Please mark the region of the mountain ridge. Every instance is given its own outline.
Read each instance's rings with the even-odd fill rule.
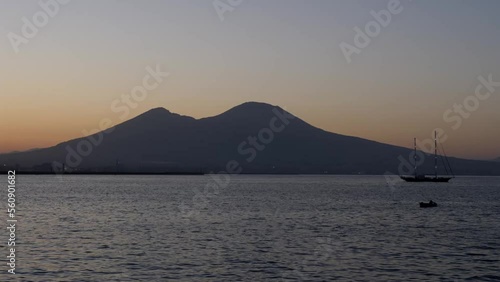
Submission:
[[[247,102],[232,108],[218,115],[198,119],[173,113],[163,107],[154,108],[117,125],[108,133],[99,132],[95,134],[62,142],[55,146],[35,151],[5,154],[0,155],[0,163],[27,168],[48,169],[49,164],[60,163],[77,170],[140,171],[155,171],[192,170],[215,171],[223,169],[229,161],[234,160],[240,162],[244,173],[325,173],[348,174],[383,174],[389,171],[395,174],[402,168],[412,167],[411,149],[382,143],[357,137],[343,135],[326,131],[316,127],[287,112],[280,107],[258,102]],[[453,167],[458,174],[473,174],[500,175],[500,164],[494,163],[450,158]],[[421,167],[426,171],[433,172],[433,158],[429,157]],[[92,146],[92,141],[98,145]]]

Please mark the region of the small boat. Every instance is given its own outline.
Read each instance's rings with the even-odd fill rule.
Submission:
[[[419,204],[421,208],[427,208],[436,207],[438,206],[436,202],[433,202],[432,200],[427,203],[425,202],[420,202]]]
[[[445,183],[449,181],[450,179],[454,178],[453,172],[443,148],[443,151],[445,159],[443,161],[446,172],[450,171],[452,175],[450,176],[438,176],[438,155],[437,151],[438,147],[437,138],[437,132],[435,132],[434,160],[435,164],[434,163],[435,170],[434,175],[417,174],[417,151],[416,138],[414,138],[414,175],[400,175],[401,179],[407,182],[438,182]]]

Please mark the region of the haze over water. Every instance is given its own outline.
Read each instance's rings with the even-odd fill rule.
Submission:
[[[394,281],[424,280],[463,281],[499,281],[500,254],[500,177],[458,177],[448,184],[402,184],[392,192],[382,176],[232,176],[230,185],[212,197],[189,217],[184,217],[179,208],[181,203],[193,208],[194,189],[202,190],[211,179],[207,176],[69,176],[31,176],[19,175],[18,180],[19,234],[17,278],[23,281],[261,281],[273,279],[280,281],[322,281],[345,280]],[[438,209],[420,209],[417,202],[431,199],[439,203]]]

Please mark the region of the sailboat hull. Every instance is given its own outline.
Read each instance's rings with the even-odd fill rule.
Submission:
[[[407,182],[449,182],[449,180],[453,177],[432,177],[424,176],[420,177],[410,176],[401,176],[399,177]]]
[[[400,178],[408,182],[437,182],[444,183],[449,182],[450,178],[451,179],[455,177],[443,176],[438,176],[438,149],[437,134],[436,130],[434,133],[434,157],[435,161],[434,163],[435,171],[434,175],[417,174],[417,140],[418,139],[414,138],[414,166],[415,172],[414,170],[414,175],[405,175],[407,176],[400,175]],[[445,153],[446,162],[445,164],[445,168],[447,163],[448,164],[450,172],[453,174],[447,158]],[[444,154],[444,148],[443,151]],[[448,168],[447,171],[448,173]]]

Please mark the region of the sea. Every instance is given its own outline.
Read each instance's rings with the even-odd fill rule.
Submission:
[[[383,176],[280,175],[220,175],[191,176],[75,175],[52,176],[48,175],[18,175],[16,189],[16,275],[9,274],[6,263],[8,231],[4,228],[1,248],[4,259],[0,281],[500,281],[500,177],[457,177],[449,183],[409,183],[387,179]],[[419,201],[437,201],[437,208],[419,208]],[[7,209],[6,186],[0,207]]]

